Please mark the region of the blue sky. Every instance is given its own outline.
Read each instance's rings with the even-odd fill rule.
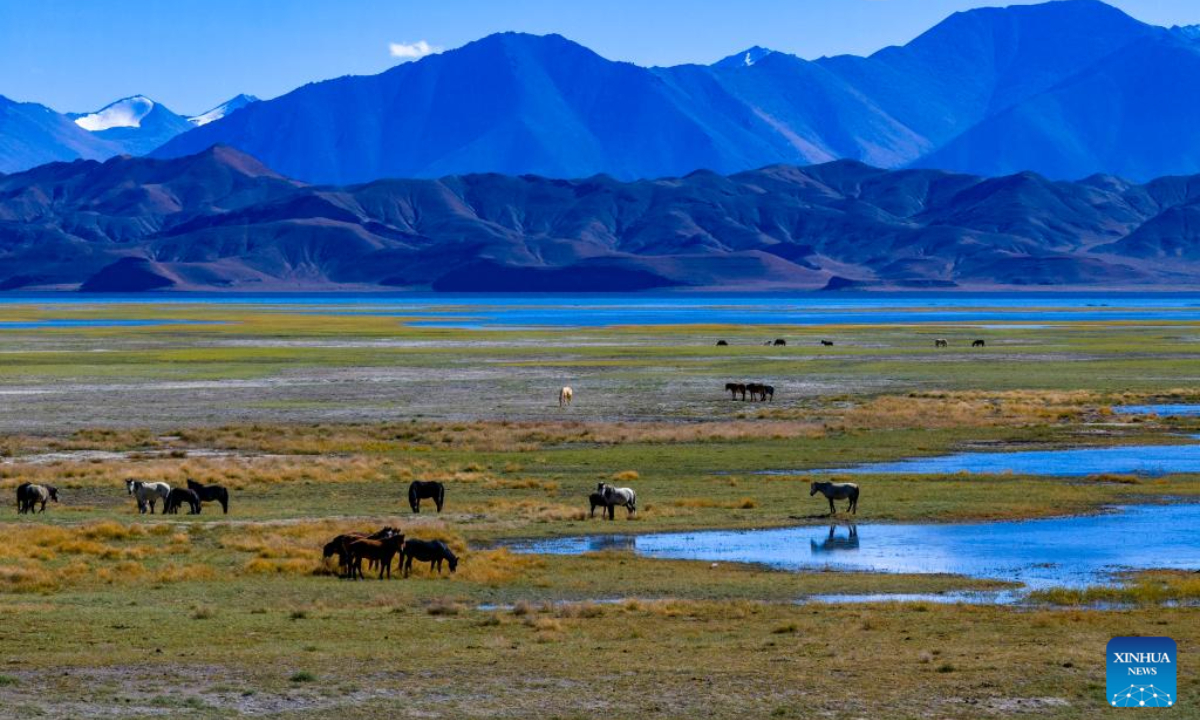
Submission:
[[[557,32],[594,49],[605,57],[648,65],[710,62],[756,43],[809,58],[838,53],[866,54],[887,45],[905,43],[955,10],[1013,2],[976,0],[592,0],[237,0],[0,0],[0,95],[47,104],[61,112],[93,110],[117,98],[141,92],[182,113],[198,113],[242,91],[269,99],[307,82],[348,74],[373,74],[425,51],[424,43],[433,48],[452,48],[496,31]],[[1200,24],[1200,0],[1116,0],[1111,2],[1143,21],[1159,24]]]

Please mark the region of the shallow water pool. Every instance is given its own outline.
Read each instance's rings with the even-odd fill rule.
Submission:
[[[871,524],[799,527],[744,531],[708,531],[639,535],[578,537],[528,542],[512,546],[518,553],[573,554],[602,550],[627,549],[649,557],[725,562],[759,563],[778,568],[796,570],[826,569],[915,574],[943,573],[1024,583],[1028,588],[1077,587],[1112,583],[1114,571],[1145,569],[1200,569],[1200,504],[1124,506],[1096,515],[1013,522],[957,524]]]

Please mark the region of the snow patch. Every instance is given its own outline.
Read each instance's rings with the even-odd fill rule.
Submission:
[[[141,121],[155,108],[155,103],[147,97],[139,95],[117,101],[94,113],[80,115],[73,120],[80,127],[90,132],[97,132],[115,128],[140,128]]]
[[[197,127],[202,126],[223,118],[234,111],[258,101],[258,97],[242,94],[206,112],[199,115],[187,118],[188,122]]]

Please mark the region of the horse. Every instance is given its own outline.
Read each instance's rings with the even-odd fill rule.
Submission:
[[[745,386],[746,390],[749,394],[750,401],[756,401],[762,398],[765,386],[758,383],[749,383]]]
[[[773,345],[776,346],[786,346],[787,344],[786,340],[781,338],[775,340],[774,341]]]
[[[775,390],[773,386],[767,385],[761,385],[760,387],[763,400],[773,401],[773,396]]]
[[[625,506],[627,510],[627,518],[636,512],[636,492],[631,488],[618,488],[605,483],[598,483],[597,492],[602,498],[610,521],[615,519],[615,506],[620,505]]]
[[[719,347],[726,347],[730,344],[725,340],[720,340],[715,344]]]
[[[725,390],[731,392],[731,399],[736,401],[738,393],[741,393],[743,402],[745,399],[747,388],[745,384],[737,383],[727,383],[725,386]]]
[[[164,505],[164,514],[177,514],[180,506],[186,502],[189,506],[189,514],[200,514],[201,510],[201,503],[199,495],[193,490],[181,488],[174,488],[169,492]]]
[[[573,392],[572,388],[568,386],[565,386],[561,388],[559,396],[559,407],[561,408],[568,407],[571,403],[573,399]]]
[[[154,514],[155,504],[159,498],[165,502],[171,491],[170,485],[164,482],[146,482],[127,478],[126,483],[128,494],[137,498],[138,507],[141,514],[145,514],[148,505],[150,514]]]
[[[432,498],[435,502],[437,513],[441,512],[444,504],[445,490],[442,483],[434,481],[414,481],[409,485],[408,495],[410,506],[414,513],[420,513],[420,499],[425,498]]]
[[[835,483],[828,481],[810,483],[810,497],[820,492],[826,497],[829,503],[831,516],[837,512],[833,500],[849,499],[848,510],[856,514],[859,489],[858,485],[853,483]]]
[[[229,495],[227,489],[219,485],[204,485],[189,478],[187,482],[188,489],[194,491],[199,498],[201,502],[218,502],[221,506],[224,514],[228,514]]]
[[[423,562],[429,562],[431,566],[431,572],[441,573],[443,560],[447,563],[451,573],[455,573],[458,563],[458,558],[443,541],[434,541],[410,540],[405,543],[402,551],[403,557],[403,577],[409,577],[414,559]]]
[[[973,341],[972,346],[974,348],[981,348],[986,347],[985,341],[981,339]]]
[[[825,340],[821,340],[821,345],[825,347],[831,347],[835,346],[833,341]]]
[[[362,539],[379,540],[395,535],[401,535],[397,529],[386,526],[373,534],[359,533],[347,533],[339,535],[326,544],[323,549],[323,558],[327,559],[336,554],[338,555],[338,564],[341,569],[340,577],[349,577],[350,557],[348,549],[348,543]],[[369,569],[373,566],[374,561],[370,562]]]
[[[39,513],[44,513],[47,502],[52,501],[58,503],[58,492],[56,487],[28,483],[24,483],[17,488],[17,495],[18,513],[33,513],[36,506],[40,504]]]
[[[594,512],[597,507],[605,508],[604,512],[607,512],[607,507],[603,495],[597,492],[594,492],[589,495],[590,509],[589,517],[594,519]]]
[[[350,578],[365,579],[362,569],[362,560],[366,558],[379,563],[379,580],[383,579],[385,571],[389,580],[391,576],[391,563],[396,554],[401,552],[405,544],[404,534],[392,534],[380,539],[356,539],[346,543],[345,547],[349,558]]]
[[[948,347],[948,340],[940,338],[935,340],[935,348],[944,348]]]

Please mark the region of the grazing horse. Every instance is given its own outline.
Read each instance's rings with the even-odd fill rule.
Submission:
[[[458,563],[458,558],[443,541],[435,541],[410,540],[403,544],[403,576],[408,578],[414,560],[430,563],[431,572],[441,573],[443,560],[447,563],[451,573],[455,573]]]
[[[810,488],[810,497],[820,492],[826,497],[829,503],[831,516],[837,512],[833,500],[849,499],[849,504],[847,509],[856,514],[859,489],[858,485],[853,483],[835,483],[827,481],[813,482]]]
[[[745,384],[737,383],[727,383],[725,386],[725,390],[731,392],[731,399],[736,400],[739,393],[741,394],[743,402],[746,398],[747,387]]]
[[[420,513],[420,499],[425,498],[432,498],[435,502],[437,512],[441,513],[444,503],[445,489],[442,483],[434,481],[414,481],[409,485],[408,495],[410,506],[414,513]]]
[[[128,494],[136,497],[140,513],[145,514],[148,505],[150,514],[154,514],[155,504],[161,498],[165,503],[171,491],[170,485],[164,482],[146,482],[127,478],[126,483]]]
[[[603,495],[597,492],[594,492],[589,495],[590,510],[589,518],[594,518],[594,512],[597,507],[601,507],[604,508],[604,513],[608,512]]]
[[[189,478],[187,482],[188,489],[196,493],[201,502],[218,502],[221,506],[224,514],[228,514],[229,495],[227,489],[219,485],[204,485]]]
[[[972,346],[974,348],[982,348],[986,346],[985,340],[980,339],[973,341]]]
[[[834,346],[834,342],[827,340],[821,340],[821,345],[825,347],[832,347]]]
[[[776,346],[786,346],[787,344],[786,340],[781,338],[775,340],[774,341],[773,345]]]
[[[43,514],[48,501],[58,502],[57,488],[50,486],[46,486],[28,483],[24,483],[17,488],[17,494],[18,514],[33,513],[36,505],[41,507],[36,511]]]
[[[615,507],[619,505],[626,507],[628,517],[636,512],[636,492],[630,488],[618,488],[606,483],[598,483],[597,492],[602,498],[610,521],[615,519]]]
[[[363,539],[378,540],[397,535],[403,536],[396,528],[386,526],[373,534],[359,533],[348,533],[337,536],[323,547],[323,558],[327,559],[337,554],[341,577],[348,577],[351,557],[348,548],[350,542]],[[369,568],[373,566],[375,561],[371,561]]]
[[[940,338],[935,340],[935,348],[944,348],[948,347],[948,340]]]
[[[720,340],[716,343],[718,347],[725,347],[729,345],[729,343],[725,340]]]
[[[365,557],[374,562],[379,562],[379,580],[383,579],[385,571],[389,580],[391,576],[391,568],[392,560],[402,549],[405,544],[405,536],[401,534],[395,534],[379,539],[356,539],[346,543],[345,548],[349,558],[350,578],[365,579],[362,569],[362,562]]]
[[[189,514],[200,514],[201,510],[201,503],[199,495],[193,490],[181,488],[174,488],[169,492],[164,505],[164,514],[177,514],[180,506],[185,503],[189,506]]]
[[[572,388],[568,386],[565,386],[561,388],[559,396],[559,404],[560,408],[568,407],[571,403],[573,399],[573,392]]]

